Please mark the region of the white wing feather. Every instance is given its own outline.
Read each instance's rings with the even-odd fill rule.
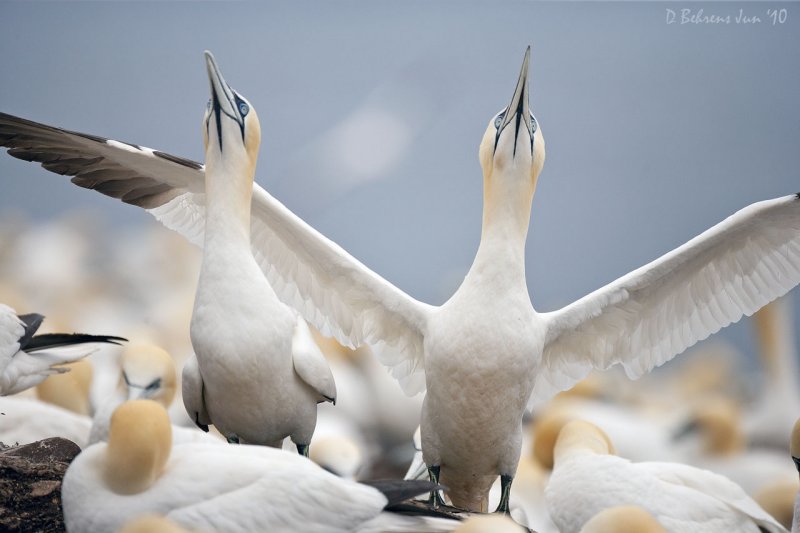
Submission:
[[[729,479],[713,472],[678,463],[643,462],[633,465],[638,469],[646,472],[668,483],[676,485],[682,485],[712,496],[750,517],[760,526],[771,532],[782,532],[787,531],[738,485]]]
[[[4,304],[0,304],[0,375],[2,375],[6,368],[12,361],[12,357],[16,354],[19,349],[19,340],[24,334],[25,330],[24,325],[19,319],[14,309]]]
[[[593,368],[603,369],[621,363],[629,377],[636,378],[669,360],[690,346],[746,315],[750,315],[769,302],[783,295],[800,282],[800,195],[791,195],[750,205],[676,249],[558,311],[541,314],[548,322],[543,358],[532,397],[532,403],[545,399],[554,392],[568,388],[581,379]]]
[[[431,307],[415,300],[386,281],[301,220],[258,185],[254,183],[252,212],[251,243],[255,257],[280,299],[298,311],[324,334],[335,337],[350,348],[369,342],[409,395],[424,390],[423,331]],[[74,183],[146,209],[167,227],[178,232],[195,244],[202,246],[205,214],[204,167],[198,163],[147,148],[57,128],[0,113],[0,145],[8,147],[11,155],[29,161],[39,162],[49,171],[74,176]]]

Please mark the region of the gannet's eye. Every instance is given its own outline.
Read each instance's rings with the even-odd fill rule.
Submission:
[[[537,121],[536,120],[532,113],[531,112],[530,118],[531,116],[531,134],[535,133],[537,131],[538,127]]]
[[[161,378],[158,378],[151,383],[145,388],[149,391],[153,391],[161,387]]]
[[[500,128],[500,127],[504,118],[505,113],[501,112],[496,118],[494,122],[495,129]]]
[[[212,107],[212,101],[210,98],[207,103],[207,110],[209,110],[210,111]]]
[[[249,111],[249,106],[244,102],[239,102],[239,109],[240,113],[243,117],[246,116]]]

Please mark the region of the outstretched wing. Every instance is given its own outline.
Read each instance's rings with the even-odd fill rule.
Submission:
[[[587,374],[592,368],[605,369],[615,364],[621,364],[629,377],[636,378],[669,360],[690,346],[746,315],[750,315],[769,302],[783,295],[800,282],[800,194],[752,204],[674,250],[558,311],[542,314],[548,324],[542,363],[531,402],[542,400],[554,392],[568,388]]]
[[[369,342],[409,395],[424,390],[423,330],[431,307],[415,300],[386,281],[301,220],[258,185],[254,183],[253,194],[251,241],[254,255],[279,297],[325,334],[335,336],[341,343],[351,347]],[[167,227],[178,232],[195,244],[202,246],[205,216],[204,167],[198,163],[140,146],[57,128],[0,113],[0,145],[7,147],[13,157],[41,163],[48,171],[73,176],[73,183],[146,209]]]

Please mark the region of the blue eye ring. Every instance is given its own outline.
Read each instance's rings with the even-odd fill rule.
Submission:
[[[249,106],[244,102],[239,102],[239,111],[242,116],[246,116],[249,111]]]
[[[504,118],[505,113],[500,113],[496,118],[494,122],[494,126],[496,129],[500,127]]]

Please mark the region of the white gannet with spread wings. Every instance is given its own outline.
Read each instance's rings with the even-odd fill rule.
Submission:
[[[467,277],[451,299],[439,307],[424,304],[403,293],[298,218],[257,184],[253,186],[251,229],[253,253],[278,296],[316,326],[350,347],[366,343],[379,347],[382,359],[410,395],[428,388],[422,416],[423,454],[433,476],[439,475],[455,505],[483,509],[492,480],[501,473],[504,493],[499,510],[507,510],[508,494],[520,451],[521,421],[528,400],[540,400],[579,381],[591,369],[621,364],[630,377],[637,377],[677,355],[681,351],[790,290],[800,281],[800,196],[793,195],[752,204],[678,248],[558,311],[538,314],[529,300],[524,271],[524,251],[532,200],[545,155],[542,132],[528,107],[528,53],[510,105],[490,120],[479,150],[484,179],[483,227],[479,249]],[[204,166],[143,147],[72,132],[0,113],[0,142],[14,157],[42,163],[47,170],[73,176],[73,183],[148,209],[163,224],[202,245],[205,214]]]
[[[307,326],[297,314],[278,299],[252,254],[250,243],[250,212],[252,187],[260,140],[260,126],[255,109],[226,83],[210,51],[204,54],[212,94],[202,123],[206,161],[205,184],[206,208],[203,255],[190,329],[195,356],[183,369],[184,403],[191,417],[200,425],[211,423],[230,440],[281,447],[284,437],[290,436],[299,452],[306,455],[316,424],[317,404],[324,401],[335,402],[336,391],[331,372],[321,352],[301,348],[298,342]]]

